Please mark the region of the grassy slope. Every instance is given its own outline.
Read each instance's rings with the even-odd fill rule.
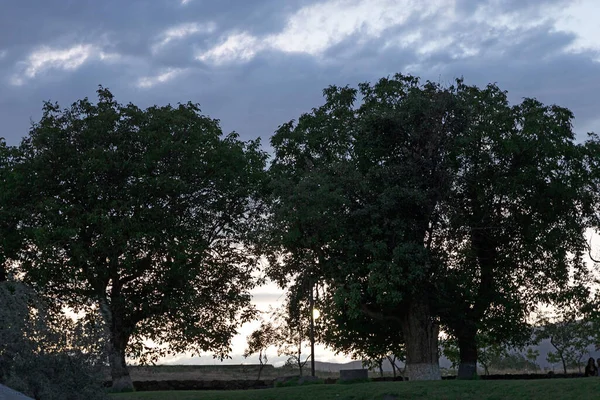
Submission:
[[[161,399],[178,400],[281,400],[287,399],[302,400],[382,400],[387,395],[394,395],[401,399],[446,399],[475,400],[499,400],[503,399],[528,400],[571,399],[575,400],[600,399],[600,378],[583,378],[577,379],[528,380],[482,381],[403,382],[388,382],[334,385],[312,385],[301,387],[240,391],[192,391],[146,392],[112,395],[112,400],[157,400]]]

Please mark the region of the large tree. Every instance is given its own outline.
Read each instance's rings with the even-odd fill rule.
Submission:
[[[34,188],[37,194],[28,200],[22,224],[31,239],[24,248],[23,269],[26,279],[39,291],[76,310],[87,307],[100,309],[109,332],[109,356],[114,390],[132,389],[132,385],[125,359],[131,357],[144,362],[168,353],[213,351],[217,356],[226,356],[238,326],[253,315],[249,291],[256,282],[252,274],[257,262],[251,251],[250,233],[264,212],[260,198],[266,159],[257,141],[242,142],[235,133],[223,136],[218,121],[202,115],[198,106],[190,103],[141,109],[132,104],[120,105],[107,89],[100,88],[96,105],[84,98],[65,110],[49,102],[44,105],[43,116],[32,128],[20,147],[23,159],[17,166],[24,186]],[[156,346],[148,346],[147,340],[153,341]]]
[[[522,345],[529,339],[531,333],[526,319],[539,303],[547,301],[552,293],[565,287],[573,277],[585,280],[587,275],[583,256],[586,245],[585,231],[593,203],[588,190],[589,174],[584,164],[585,156],[584,147],[576,143],[572,127],[573,115],[569,110],[558,106],[547,106],[534,99],[525,99],[518,105],[509,105],[506,92],[493,85],[481,88],[459,84],[457,95],[463,106],[465,128],[453,151],[452,189],[443,203],[443,217],[435,234],[435,246],[444,251],[446,267],[438,282],[439,312],[445,327],[457,338],[460,350],[459,378],[468,378],[475,374],[478,355],[477,337],[481,332],[492,342]]]
[[[435,277],[440,266],[436,252],[431,246],[440,202],[447,197],[450,186],[448,150],[462,129],[462,120],[453,91],[429,82],[423,85],[414,77],[397,75],[392,79],[382,79],[375,85],[361,84],[358,91],[347,87],[331,87],[325,90],[325,104],[300,117],[297,123],[283,124],[271,140],[276,154],[271,168],[274,196],[272,241],[283,249],[281,257],[273,261],[272,275],[279,277],[282,271],[292,275],[317,277],[325,282],[338,303],[347,305],[349,314],[394,318],[401,327],[406,346],[407,376],[411,379],[440,379],[438,359],[438,321],[431,308]],[[359,108],[355,106],[359,90],[363,99]]]
[[[532,98],[511,107],[505,93],[492,84],[482,89],[457,81],[455,86],[445,88],[433,83],[420,84],[416,78],[398,75],[391,79],[383,79],[373,86],[362,83],[358,89],[331,87],[325,90],[326,104],[300,117],[299,122],[282,125],[271,141],[276,155],[271,169],[275,198],[271,241],[285,249],[281,258],[272,260],[272,276],[281,279],[281,274],[316,277],[325,281],[339,305],[359,321],[366,316],[398,319],[406,345],[409,378],[437,378],[437,328],[439,323],[458,340],[460,351],[459,376],[470,377],[476,372],[478,333],[497,343],[524,344],[530,333],[526,319],[530,311],[573,278],[585,279],[586,273],[582,257],[586,245],[584,234],[594,204],[590,188],[593,165],[592,145],[576,145],[572,127],[573,114],[563,107],[547,106]],[[362,97],[360,106],[354,106],[359,92]]]

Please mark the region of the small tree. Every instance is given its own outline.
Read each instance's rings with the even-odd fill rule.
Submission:
[[[258,353],[261,365],[267,361],[266,350],[273,345],[277,348],[277,356],[287,356],[286,365],[299,369],[299,374],[302,375],[305,365],[313,355],[303,356],[303,349],[309,346],[308,339],[308,309],[305,304],[296,303],[292,297],[288,295],[286,303],[280,307],[269,311],[269,318],[261,321],[260,327],[249,335],[247,339],[247,348],[244,354],[245,357]]]
[[[451,369],[456,371],[456,370],[460,363],[460,353],[457,342],[456,338],[452,337],[447,337],[440,342],[441,348],[441,353],[450,361],[451,365]]]
[[[262,320],[259,328],[251,333],[247,338],[247,347],[243,355],[247,358],[252,355],[258,353],[259,365],[259,370],[257,379],[259,381],[264,367],[268,361],[267,352],[268,348],[277,344],[278,337],[276,328],[269,322]]]
[[[353,309],[349,303],[342,298],[337,298],[329,292],[324,292],[320,300],[322,313],[319,326],[320,340],[337,353],[349,354],[355,359],[363,359],[363,365],[372,368],[378,368],[382,376],[383,372],[383,362],[387,359],[390,363],[395,377],[399,373],[404,374],[406,358],[405,346],[401,329],[401,324],[398,318],[379,312],[372,312],[368,309]],[[366,303],[371,303],[367,291],[365,290],[362,295]],[[404,369],[396,363],[401,361],[404,365]]]
[[[533,368],[534,372],[535,371],[540,368],[539,367],[537,363],[537,360],[540,354],[539,350],[535,350],[531,348],[528,348],[526,353],[525,356],[530,363],[530,364]]]
[[[494,362],[501,358],[506,352],[506,345],[504,344],[494,342],[490,337],[482,334],[477,335],[477,341],[478,347],[477,352],[478,356],[477,361],[483,367],[485,375],[489,375],[489,369]],[[442,352],[446,358],[448,358],[451,363],[451,367],[455,369],[459,366],[461,361],[460,352],[458,341],[455,337],[451,336],[442,341]]]
[[[404,375],[404,371],[406,363],[405,357],[403,352],[401,355],[394,354],[390,354],[386,355],[386,357],[390,364],[392,368],[394,377],[397,377],[398,374]],[[404,365],[404,367],[402,367],[396,363],[401,361]]]
[[[278,355],[284,355],[288,358],[285,364],[298,369],[301,376],[303,375],[303,369],[306,364],[314,355],[309,353],[303,360],[303,347],[311,348],[308,340],[309,324],[306,317],[300,310],[294,311],[288,307],[284,307],[275,313],[275,321],[277,333]]]
[[[562,364],[565,375],[569,366],[577,366],[580,373],[583,358],[589,351],[589,347],[595,343],[593,327],[588,321],[582,320],[568,319],[554,322],[545,321],[544,325],[538,330],[537,337],[539,340],[548,339],[555,351],[548,352],[547,361],[552,364],[559,362]]]
[[[371,371],[376,369],[379,371],[380,377],[383,377],[384,375],[383,367],[383,363],[385,359],[384,357],[378,357],[380,358],[375,358],[363,359],[361,363],[362,363],[363,368],[366,368]]]
[[[597,328],[594,323],[594,319],[590,317],[590,311],[594,309],[590,300],[590,289],[581,286],[567,288],[557,294],[553,300],[554,312],[541,314],[538,320],[538,328],[535,334],[536,341],[548,339],[554,350],[548,354],[547,359],[551,364],[561,361],[565,375],[569,366],[577,366],[580,373],[583,358],[589,352],[589,348],[596,343]]]

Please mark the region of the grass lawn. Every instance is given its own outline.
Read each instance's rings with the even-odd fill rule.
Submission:
[[[257,390],[235,391],[190,391],[144,392],[111,395],[112,400],[157,400],[161,399],[176,400],[281,400],[289,399],[296,400],[368,400],[421,399],[499,400],[503,399],[532,400],[564,399],[569,400],[600,399],[600,378],[578,378],[570,379],[519,380],[489,381],[448,381],[426,382],[380,382],[349,384],[317,385]]]

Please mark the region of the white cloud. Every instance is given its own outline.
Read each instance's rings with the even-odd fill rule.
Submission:
[[[0,60],[4,58],[5,58],[8,53],[7,50],[1,50],[0,53]]]
[[[286,52],[300,52],[318,56],[332,46],[338,44],[352,35],[357,34],[366,39],[379,38],[387,29],[404,24],[414,15],[418,14],[420,18],[424,18],[440,10],[449,1],[435,0],[430,1],[410,0],[333,0],[305,7],[290,17],[284,30],[278,34],[268,37],[264,40],[273,48]]]
[[[49,69],[75,70],[81,66],[92,57],[101,55],[101,50],[93,44],[79,44],[69,48],[63,49],[57,49],[44,46],[32,52],[26,60],[18,63],[20,67],[21,71],[13,77],[12,82],[15,85],[21,85],[28,79],[34,78],[41,73]]]
[[[178,68],[170,68],[157,75],[153,76],[148,76],[140,78],[137,83],[136,86],[140,88],[147,89],[157,85],[158,84],[165,83],[172,80],[186,71],[186,69]]]
[[[207,23],[184,23],[170,28],[164,31],[159,37],[159,41],[152,46],[152,50],[154,53],[171,42],[176,40],[180,40],[195,34],[205,34],[214,32],[216,29],[216,24],[212,21]]]
[[[265,44],[259,39],[246,33],[234,33],[229,36],[218,45],[207,51],[197,55],[197,59],[201,61],[208,62],[218,65],[238,61],[250,61],[257,53],[265,48]]]
[[[101,51],[100,51],[98,55],[98,58],[102,61],[108,63],[115,63],[123,61],[124,57],[121,54],[117,53],[112,53]]]
[[[244,32],[231,34],[218,45],[199,55],[198,59],[216,64],[222,64],[232,62],[249,61],[260,51],[271,49],[289,53],[303,53],[318,57],[332,47],[357,34],[357,46],[369,40],[380,38],[385,35],[387,30],[405,24],[413,18],[424,19],[444,10],[444,19],[433,29],[438,31],[450,24],[455,20],[453,0],[451,4],[446,0],[433,0],[426,2],[414,0],[330,0],[303,7],[289,17],[283,30],[275,34],[259,37]],[[423,41],[424,37],[418,30],[408,35],[399,35],[387,40],[387,46],[414,46],[417,41]],[[450,41],[446,36],[438,40],[430,39],[422,49],[423,54],[427,53],[448,45]]]
[[[551,20],[551,14],[558,6],[540,3],[538,6],[528,9],[508,10],[499,11],[498,7],[502,2],[497,0],[495,1],[490,1],[484,4],[480,4],[474,14],[465,16],[474,22],[479,23],[489,29],[503,30],[506,29],[512,30],[517,29],[530,29],[541,25]]]
[[[597,0],[573,0],[568,6],[556,11],[553,16],[557,19],[555,26],[557,30],[572,33],[576,35],[576,40],[568,50],[575,52],[579,52],[592,50],[599,53],[598,61],[600,61],[600,41],[597,40],[600,36],[600,25],[599,21],[600,15],[600,6]]]
[[[235,32],[226,37],[217,45],[198,56],[199,60],[216,64],[250,61],[258,52],[270,49],[288,53],[305,53],[321,59],[327,50],[349,38],[356,37],[357,47],[372,39],[385,40],[385,47],[414,48],[418,56],[425,58],[439,50],[449,49],[453,58],[465,58],[478,56],[484,50],[480,45],[486,38],[502,36],[503,32],[529,29],[559,20],[556,27],[578,32],[580,38],[576,46],[587,49],[594,45],[600,51],[596,38],[600,36],[600,26],[596,21],[594,10],[596,0],[576,0],[566,10],[555,5],[543,5],[517,11],[500,11],[499,1],[491,1],[479,6],[473,15],[458,15],[456,0],[327,0],[301,8],[289,17],[283,29],[279,32],[264,36],[254,36],[246,32]],[[410,24],[415,27],[408,32],[394,33],[392,29]],[[468,25],[481,27],[481,31],[469,32],[462,27]],[[437,15],[439,18],[428,19]]]
[[[244,32],[232,34],[216,46],[196,58],[200,60],[220,64],[238,61],[249,61],[261,50],[272,49],[289,53],[306,53],[317,57],[333,46],[356,34],[360,35],[363,41],[381,37],[387,29],[404,24],[413,16],[418,14],[421,19],[440,11],[448,2],[444,0],[433,0],[426,2],[414,0],[330,0],[301,8],[289,18],[284,29],[278,33],[262,37],[257,37]],[[402,36],[395,40],[402,43]],[[409,41],[414,39],[409,37]]]
[[[18,86],[23,85],[27,81],[35,78],[49,70],[55,70],[72,71],[76,70],[85,64],[95,60],[107,64],[124,63],[135,64],[135,60],[131,57],[124,57],[118,53],[104,51],[102,45],[86,43],[88,44],[79,44],[64,48],[58,48],[47,46],[42,46],[30,53],[25,60],[18,62],[16,65],[17,72],[13,75],[10,81],[13,85]]]

